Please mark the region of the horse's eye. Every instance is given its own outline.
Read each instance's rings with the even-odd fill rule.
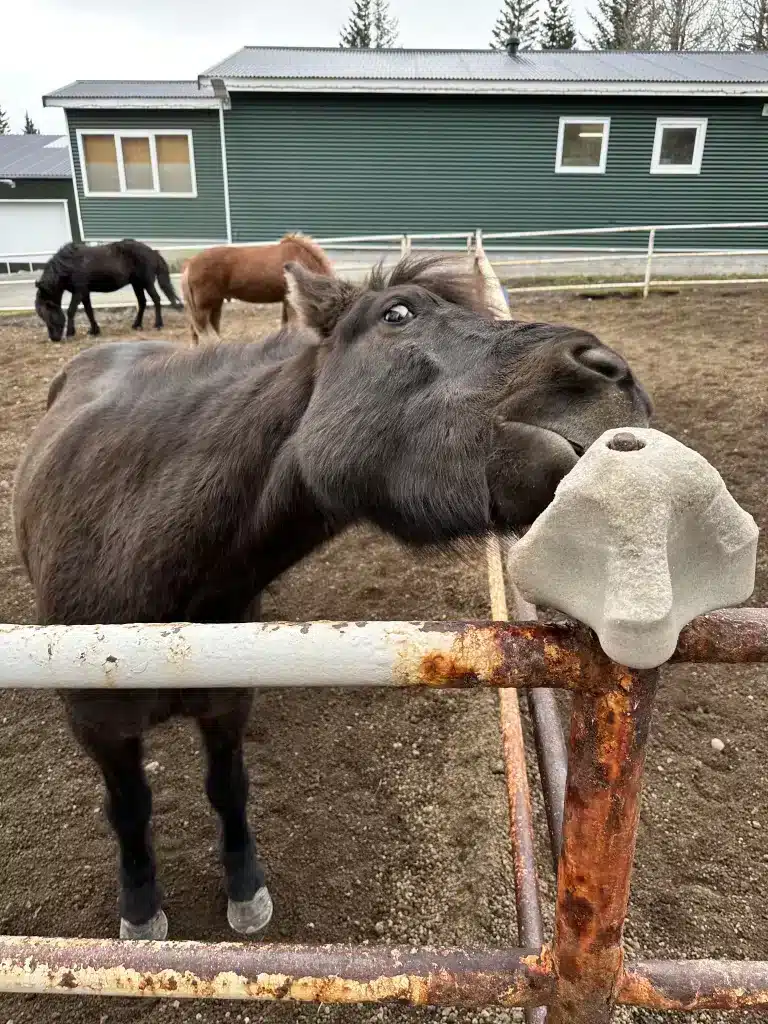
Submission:
[[[382,319],[386,322],[392,324],[402,324],[408,321],[414,317],[413,313],[407,306],[402,303],[397,303],[386,310],[383,315]]]

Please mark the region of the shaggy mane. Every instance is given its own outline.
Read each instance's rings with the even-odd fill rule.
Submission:
[[[448,302],[474,311],[482,315],[493,316],[492,308],[486,299],[484,281],[467,257],[435,255],[409,256],[403,258],[394,267],[387,269],[381,263],[372,271],[365,285],[368,290],[381,291],[402,285],[417,284]]]

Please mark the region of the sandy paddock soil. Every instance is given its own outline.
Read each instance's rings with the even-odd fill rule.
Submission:
[[[494,693],[423,694],[306,691],[260,693],[248,732],[252,814],[277,907],[269,939],[299,942],[517,943]],[[652,734],[627,944],[630,954],[768,958],[768,733],[766,669],[694,666],[665,671]],[[645,303],[633,297],[538,297],[518,300],[519,316],[587,326],[628,356],[656,402],[655,425],[693,446],[718,467],[735,496],[765,530],[768,515],[766,490],[768,291],[731,288],[654,295]],[[101,812],[101,788],[96,773],[69,737],[53,693],[2,692],[0,696],[0,849],[3,867],[0,931],[13,934],[113,936],[116,928],[115,851]],[[264,608],[269,618],[311,619],[483,617],[489,614],[482,552],[418,559],[372,530],[359,530],[330,545],[272,587]],[[147,755],[161,766],[154,776],[156,842],[173,938],[227,939],[224,890],[215,857],[215,821],[203,797],[198,737],[187,723],[174,723],[152,734]],[[31,593],[16,559],[9,522],[10,485],[25,439],[42,412],[48,382],[60,366],[89,339],[51,346],[34,317],[0,318],[0,622],[33,622]],[[126,1022],[392,1022],[518,1020],[512,1011],[465,1012],[368,1007],[339,1008],[0,996],[0,1021],[99,1024]],[[277,322],[274,309],[232,306],[225,308],[225,336],[232,341],[257,338]],[[99,313],[105,339],[130,337],[130,312]],[[768,547],[762,545],[754,603],[768,604]],[[538,849],[544,898],[553,894],[544,841]],[[185,337],[182,318],[169,312],[165,337]],[[700,1021],[736,1020],[740,1015],[701,1014]],[[637,1011],[631,1020],[675,1020]],[[727,744],[720,755],[709,744],[715,735]]]

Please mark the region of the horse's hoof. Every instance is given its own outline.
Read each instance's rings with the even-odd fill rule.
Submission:
[[[125,919],[121,918],[119,935],[122,940],[164,940],[168,933],[168,921],[164,912],[161,908],[150,920],[142,924],[133,924]]]
[[[102,333],[101,332],[100,328],[97,327],[97,328],[89,330],[89,332],[88,332],[90,336],[98,336]]]
[[[270,922],[273,912],[273,903],[269,892],[266,886],[262,886],[251,900],[240,902],[229,900],[227,914],[228,923],[233,930],[244,935],[254,935],[264,930]]]

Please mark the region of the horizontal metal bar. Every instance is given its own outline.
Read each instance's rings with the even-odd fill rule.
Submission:
[[[597,656],[603,672],[608,660],[594,649],[588,629],[577,625],[514,625],[503,623],[375,622],[90,625],[84,626],[0,626],[0,688],[182,688],[186,687],[397,686],[459,687],[545,685],[587,688],[596,674],[594,660]]]
[[[483,241],[507,239],[557,236],[606,235],[630,233],[647,233],[653,230],[658,232],[667,231],[683,231],[754,228],[759,229],[768,228],[768,222],[756,222],[718,222],[690,224],[638,225],[618,227],[617,226],[579,229],[575,228],[563,229],[551,229],[516,232],[483,233]]]
[[[577,623],[371,622],[86,625],[62,626],[0,625],[0,688],[113,689],[156,688],[338,686],[512,687],[545,686],[596,692],[615,686],[613,668],[588,628]],[[768,609],[738,609],[699,618],[683,630],[674,660],[705,662],[768,662]]]
[[[768,1009],[768,962],[697,960],[674,961],[639,961],[627,964],[619,987],[618,1002],[623,1004],[660,1010],[691,1012],[705,1010],[749,1010]]]
[[[549,949],[451,949],[332,945],[317,946],[247,943],[164,942],[0,936],[0,992],[162,998],[205,998],[336,1003],[399,1002],[417,1005],[524,1007],[549,1004],[554,992],[553,966]],[[646,1008],[689,1012],[712,1009],[768,1009],[768,962],[684,960],[680,961],[638,961],[627,964],[618,991],[618,1003]]]
[[[551,966],[538,949],[478,950],[372,947],[332,945],[318,947],[262,944],[96,940],[0,936],[0,992],[180,998],[204,998],[338,1003],[401,1002],[413,1005],[520,1006],[544,1004],[552,992]]]
[[[585,279],[576,284],[556,285],[552,284],[516,287],[508,284],[506,289],[511,293],[599,290],[642,289],[646,286],[644,281],[635,281],[617,280],[610,282],[593,282]],[[768,277],[732,278],[728,277],[700,279],[693,278],[687,279],[655,279],[650,282],[650,289],[661,287],[674,287],[723,286],[753,284],[764,284],[768,281]]]

